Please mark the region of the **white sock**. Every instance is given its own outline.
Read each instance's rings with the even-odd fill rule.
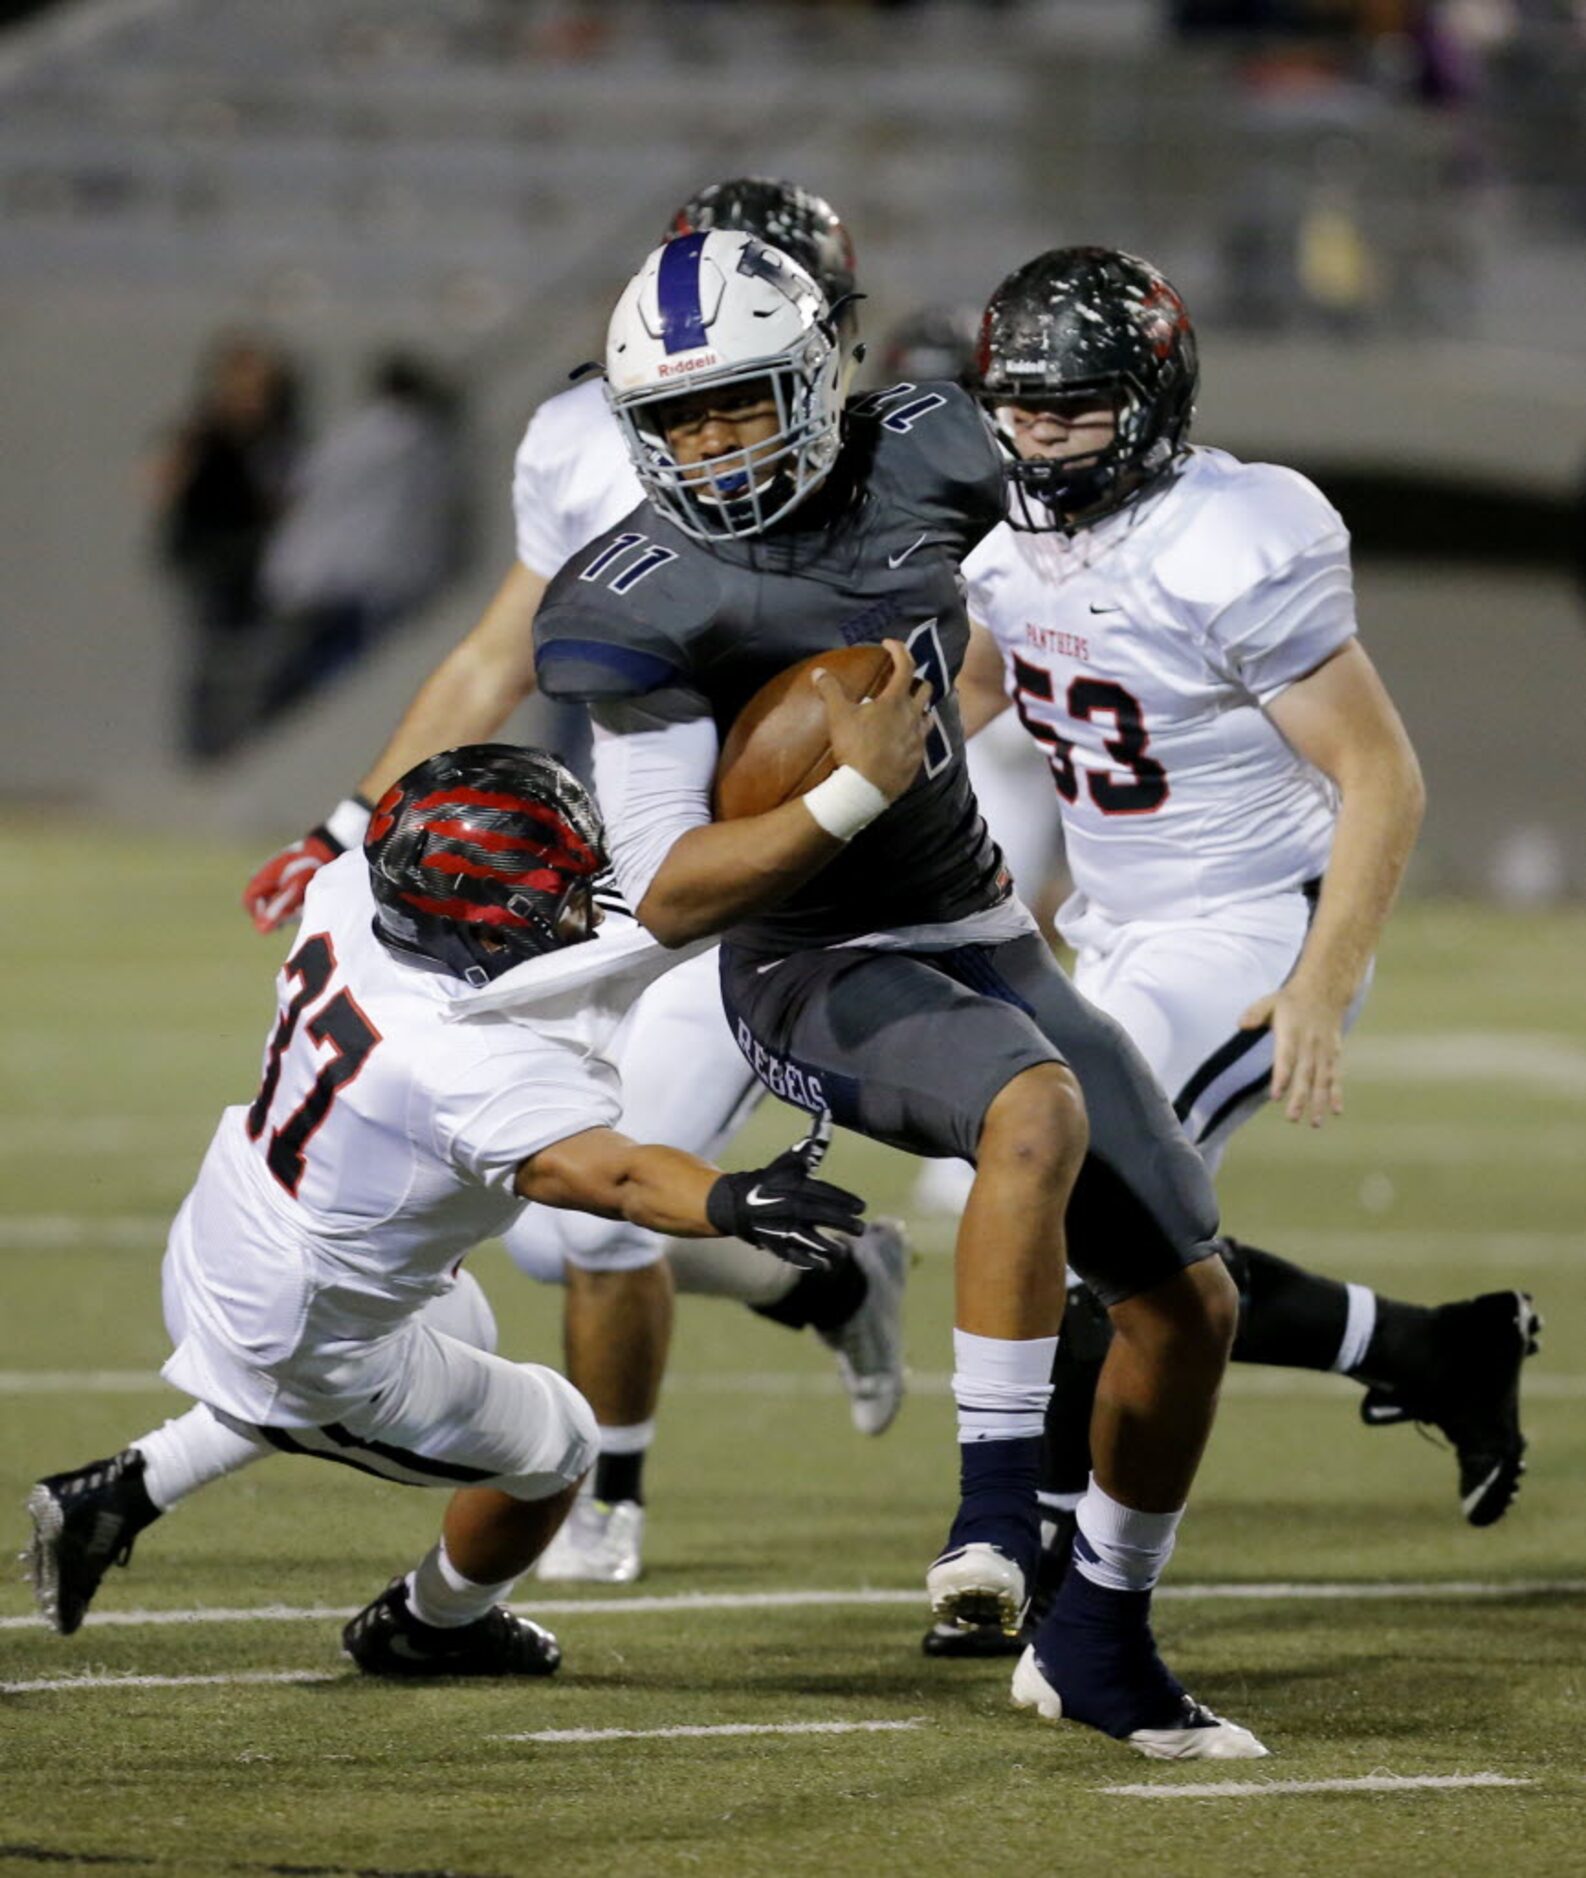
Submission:
[[[1057,1336],[1019,1340],[994,1339],[955,1328],[953,1332],[954,1362],[953,1393],[958,1412],[958,1440],[963,1443],[1040,1437],[1043,1432],[1045,1412],[1051,1393],[1051,1374],[1057,1346]]]
[[[1147,1513],[1120,1504],[1100,1488],[1092,1474],[1087,1491],[1077,1508],[1077,1535],[1072,1567],[1093,1583],[1112,1590],[1134,1592],[1149,1591],[1156,1585],[1173,1551],[1183,1508],[1167,1513]]]
[[[800,1276],[799,1269],[767,1252],[734,1238],[668,1241],[666,1255],[678,1293],[726,1297],[755,1307],[777,1303],[787,1296]]]
[[[144,1485],[152,1501],[164,1512],[202,1485],[234,1472],[274,1451],[262,1437],[248,1435],[219,1421],[206,1405],[200,1404],[132,1443],[145,1460]]]
[[[652,1418],[632,1425],[597,1425],[598,1448],[601,1454],[626,1455],[646,1452],[654,1440],[656,1421]]]
[[[499,1584],[480,1585],[462,1575],[451,1562],[442,1539],[406,1578],[410,1610],[420,1622],[438,1628],[459,1628],[483,1618],[494,1605],[504,1600],[516,1582],[515,1576]]]
[[[1346,1283],[1347,1302],[1346,1324],[1338,1351],[1331,1366],[1333,1373],[1349,1374],[1364,1360],[1376,1324],[1377,1300],[1373,1290],[1354,1282]]]

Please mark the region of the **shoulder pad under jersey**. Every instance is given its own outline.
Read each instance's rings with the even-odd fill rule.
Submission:
[[[553,579],[535,617],[535,670],[542,690],[553,698],[593,703],[693,687],[693,643],[714,617],[718,580],[709,558],[644,504],[575,554]]]
[[[1005,509],[1005,457],[984,414],[969,393],[950,380],[898,385],[851,400],[846,417],[853,440],[871,451],[876,474],[885,478],[896,501],[926,520],[969,520],[986,526],[1002,517]]]
[[[1191,605],[1216,611],[1284,569],[1302,555],[1325,548],[1347,555],[1349,535],[1341,516],[1313,483],[1296,471],[1278,465],[1242,462],[1221,450],[1196,449],[1175,492],[1184,514],[1172,540],[1157,553],[1153,572],[1165,590]]]

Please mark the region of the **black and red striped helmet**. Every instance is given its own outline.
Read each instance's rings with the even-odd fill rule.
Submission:
[[[531,956],[548,953],[593,935],[592,882],[607,866],[601,820],[590,795],[566,767],[545,752],[502,744],[476,744],[436,754],[407,772],[386,792],[374,810],[364,843],[376,905],[375,929],[384,944],[428,960],[478,987]]]
[[[758,177],[742,177],[710,184],[689,198],[674,213],[665,238],[717,229],[748,233],[786,253],[816,280],[832,309],[855,291],[855,252],[849,232],[828,201],[813,192],[787,181]]]

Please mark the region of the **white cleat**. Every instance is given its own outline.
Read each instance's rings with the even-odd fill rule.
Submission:
[[[642,1544],[645,1514],[644,1506],[630,1499],[610,1504],[580,1494],[565,1521],[533,1568],[541,1581],[625,1584],[636,1581],[642,1573]]]
[[[1016,1561],[989,1543],[974,1542],[942,1554],[927,1571],[926,1586],[934,1621],[964,1630],[1000,1629],[1003,1634],[1013,1637],[1020,1627],[1027,1602],[1024,1573]]]
[[[1266,1757],[1270,1751],[1247,1729],[1218,1717],[1203,1705],[1185,1695],[1185,1727],[1137,1729],[1123,1739],[1147,1758],[1175,1761],[1210,1760],[1240,1760]],[[1011,1696],[1015,1708],[1034,1710],[1043,1719],[1055,1722],[1064,1718],[1061,1697],[1044,1676],[1031,1646],[1023,1652],[1012,1675]]]
[[[903,1222],[883,1217],[872,1220],[854,1242],[853,1254],[869,1282],[865,1299],[856,1312],[836,1329],[819,1331],[820,1337],[836,1355],[839,1375],[850,1401],[851,1422],[859,1434],[878,1437],[890,1427],[901,1405],[905,1386],[902,1329],[902,1304],[910,1252]]]

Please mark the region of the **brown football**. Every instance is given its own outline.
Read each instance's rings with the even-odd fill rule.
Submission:
[[[882,645],[864,644],[818,653],[782,671],[755,694],[732,725],[719,756],[714,785],[714,813],[722,821],[765,813],[808,791],[831,773],[835,761],[827,739],[825,708],[810,675],[817,666],[828,670],[854,702],[873,697],[885,686],[892,669],[888,653]]]

